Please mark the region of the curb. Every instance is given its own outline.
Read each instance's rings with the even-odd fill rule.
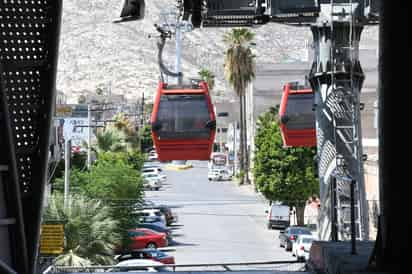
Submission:
[[[191,164],[187,164],[189,165],[167,165],[164,169],[177,171],[181,170],[185,170],[189,169],[193,167]]]

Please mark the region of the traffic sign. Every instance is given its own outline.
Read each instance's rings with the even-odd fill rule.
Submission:
[[[73,110],[72,106],[68,105],[56,105],[56,117],[71,117],[73,114]]]

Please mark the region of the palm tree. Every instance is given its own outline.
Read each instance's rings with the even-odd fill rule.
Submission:
[[[64,208],[63,197],[60,193],[52,196],[43,216],[44,221],[65,221],[65,243],[64,253],[55,259],[54,265],[67,266],[83,266],[86,264],[101,264],[105,265],[114,263],[113,256],[115,247],[119,245],[121,240],[121,236],[117,231],[118,222],[114,220],[110,217],[110,211],[108,207],[102,205],[101,201],[88,199],[81,196],[72,196],[68,207]]]
[[[97,145],[97,153],[100,152],[106,152],[111,151],[116,152],[125,150],[125,146],[122,142],[122,135],[119,131],[110,129],[107,129],[101,133],[97,133],[96,135]]]
[[[239,154],[240,162],[240,167],[241,171],[244,171],[245,176],[240,183],[244,182],[249,183],[248,172],[248,159],[246,131],[246,101],[245,97],[246,89],[255,77],[255,57],[252,52],[251,47],[254,37],[254,33],[245,28],[235,28],[224,35],[224,42],[228,47],[225,54],[224,71],[225,77],[236,93],[239,98],[240,106],[240,156]]]
[[[203,68],[198,73],[202,80],[204,80],[207,84],[210,91],[212,91],[215,85],[215,75],[210,70]]]
[[[110,151],[114,152],[127,151],[135,151],[139,149],[140,145],[140,140],[139,136],[129,119],[123,114],[119,114],[113,117],[115,122],[113,126],[108,127],[107,129],[100,133],[96,133],[97,145],[97,152],[106,152]]]
[[[114,128],[116,129],[123,134],[123,138],[127,151],[128,149],[135,150],[140,149],[140,139],[139,134],[136,130],[131,121],[122,113],[118,114],[113,117],[116,122],[114,124]]]

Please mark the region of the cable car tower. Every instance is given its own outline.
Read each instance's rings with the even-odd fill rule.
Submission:
[[[360,93],[363,82],[364,76],[359,60],[359,43],[362,30],[365,23],[362,19],[363,11],[361,3],[350,0],[345,3],[336,3],[332,0],[328,5],[323,8],[323,20],[311,28],[314,37],[315,47],[315,59],[310,74],[310,80],[313,87],[316,91],[316,108],[319,168],[320,182],[320,194],[322,203],[321,220],[325,223],[331,223],[330,227],[320,224],[320,239],[327,239],[330,235],[333,240],[348,240],[351,234],[350,223],[350,203],[351,195],[354,195],[355,205],[357,212],[354,222],[356,227],[356,238],[363,239],[368,239],[367,212],[366,197],[364,183],[360,112],[361,108],[360,99]],[[331,221],[327,222],[330,217]]]

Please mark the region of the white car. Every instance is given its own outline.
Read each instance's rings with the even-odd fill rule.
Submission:
[[[140,216],[145,217],[160,217],[163,224],[166,226],[167,222],[166,223],[166,218],[162,212],[158,209],[145,209],[135,212],[138,213]]]
[[[158,160],[158,156],[156,152],[150,152],[148,156],[148,160],[150,161],[154,161]]]
[[[158,167],[160,168],[161,164],[160,162],[156,161],[152,161],[148,162],[144,162],[143,167],[143,168],[147,168]]]
[[[231,180],[231,176],[227,169],[210,169],[208,175],[208,180],[211,181]]]
[[[309,258],[309,253],[313,240],[315,240],[315,237],[310,235],[299,235],[296,240],[293,244],[292,249],[292,255],[296,257],[298,261],[307,261]]]
[[[164,264],[157,261],[152,260],[148,259],[130,259],[128,260],[122,261],[115,265],[116,267],[117,268],[110,269],[109,272],[142,272],[152,272],[167,271],[167,269]]]
[[[158,175],[160,180],[163,182],[165,182],[167,178],[162,172],[162,169],[159,167],[145,167],[142,169],[142,173],[144,177],[145,176],[149,174],[153,174]],[[156,177],[152,175],[151,175],[151,177]]]
[[[145,173],[155,173],[159,174],[163,171],[162,170],[160,167],[156,166],[145,166],[142,168],[142,172]]]
[[[162,182],[166,181],[166,177],[167,176],[156,173],[153,173],[147,172],[149,173],[143,173],[142,175],[144,179],[149,180],[153,180],[157,181]]]
[[[143,178],[143,185],[146,190],[159,190],[162,186],[162,184],[160,180],[158,179]]]

